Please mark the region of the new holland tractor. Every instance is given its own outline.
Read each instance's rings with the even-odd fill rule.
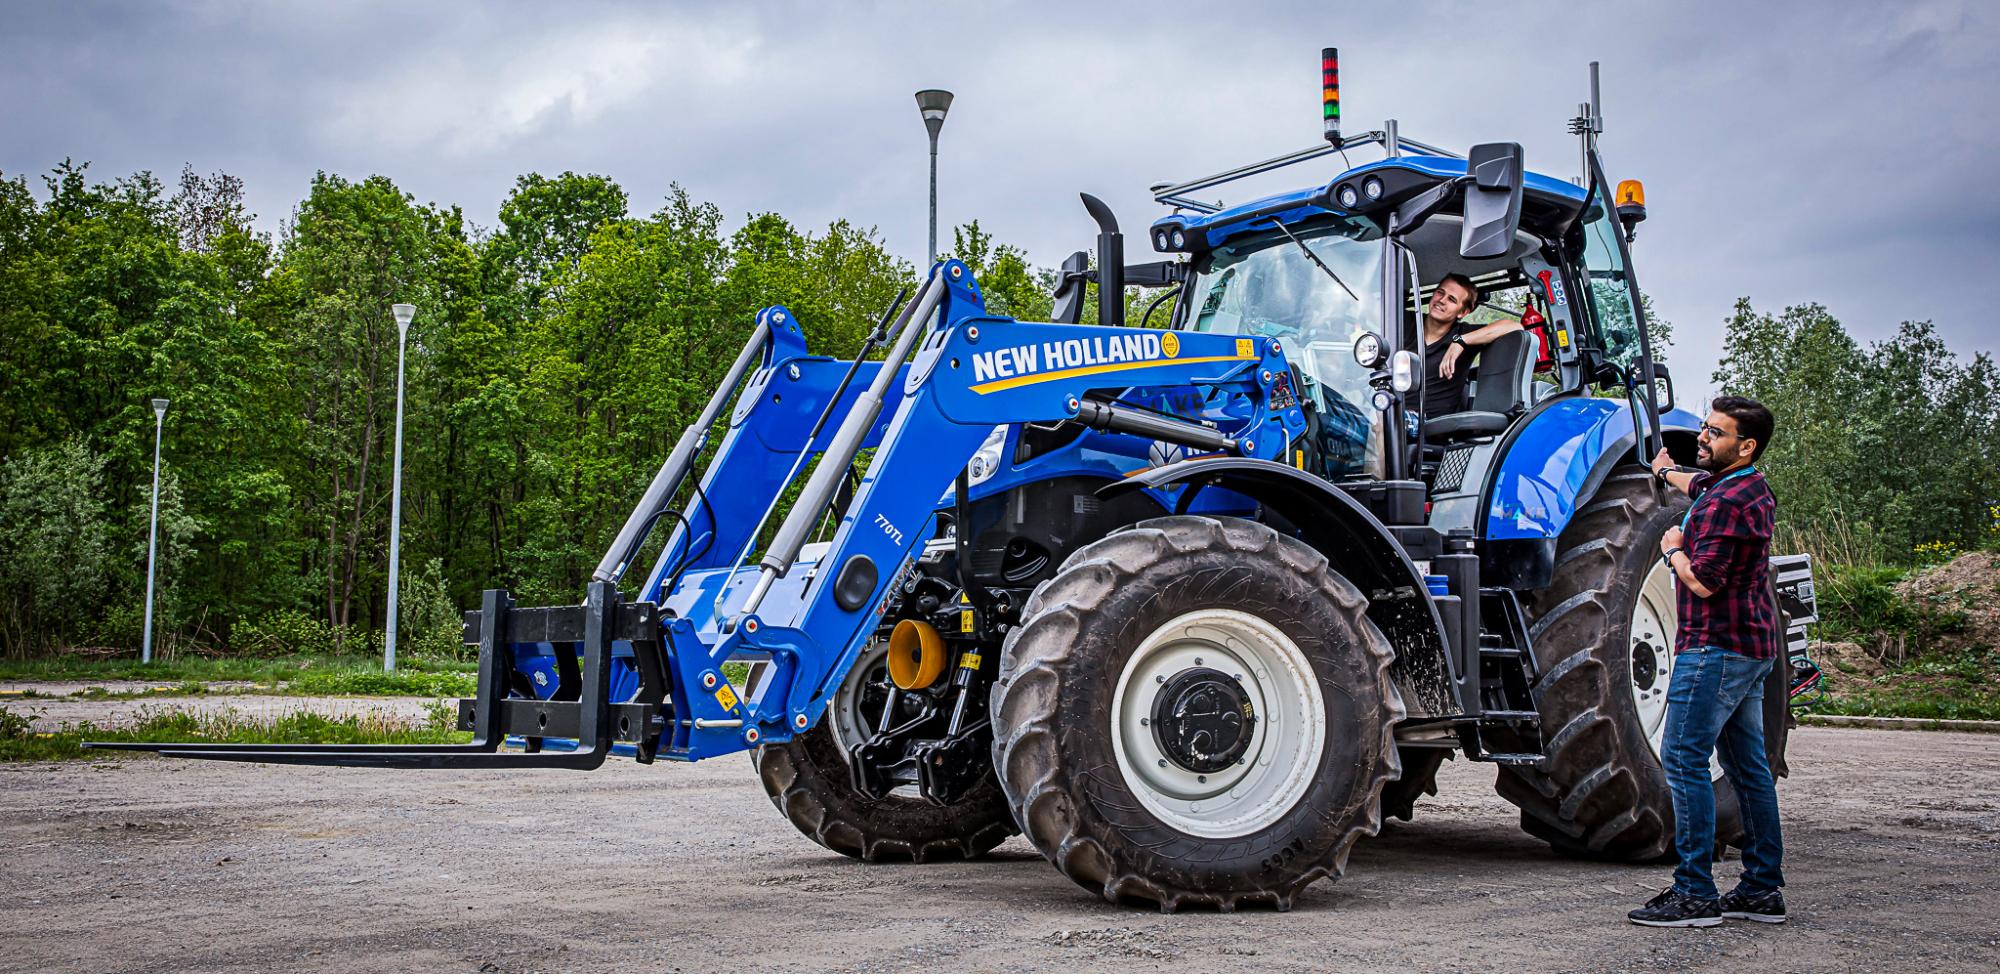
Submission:
[[[1565,853],[1642,862],[1670,852],[1675,819],[1658,757],[1675,628],[1673,585],[1656,545],[1688,504],[1649,477],[1644,461],[1661,448],[1692,463],[1699,417],[1674,406],[1665,368],[1654,361],[1627,244],[1642,208],[1603,175],[1594,97],[1572,124],[1585,166],[1581,184],[1525,171],[1518,144],[1475,145],[1464,157],[1384,131],[1343,137],[1329,51],[1325,145],[1154,192],[1172,210],[1147,235],[1164,259],[1128,266],[1111,211],[1085,196],[1099,229],[1094,270],[1081,252],[1065,262],[1051,323],[989,315],[967,265],[944,259],[847,361],[813,353],[786,307],[765,309],[704,409],[679,439],[603,557],[580,605],[525,607],[493,589],[465,622],[479,656],[478,698],[460,702],[472,742],[457,746],[141,745],[169,755],[256,762],[401,768],[598,768],[610,754],[692,761],[746,752],[777,809],[824,847],[865,861],[973,859],[1021,833],[1066,876],[1104,898],[1159,907],[1290,906],[1307,884],[1340,874],[1357,840],[1411,810],[1446,756],[1489,762],[1527,830]],[[1464,274],[1526,328],[1481,350],[1469,410],[1422,420],[1422,297],[1448,273]],[[1189,195],[1246,176],[1295,166],[1307,171],[1368,145],[1385,156],[1280,195],[1222,208]],[[1176,299],[1158,324],[1121,320],[1126,285],[1165,286]],[[1782,759],[1786,677],[1772,675],[1772,756]],[[620,589],[656,529],[665,537],[636,586]],[[1723,837],[1737,828],[1729,781],[1717,775]],[[1096,324],[1079,322],[1089,287],[1100,295]]]

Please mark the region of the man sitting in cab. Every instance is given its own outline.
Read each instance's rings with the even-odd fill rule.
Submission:
[[[1480,348],[1507,334],[1522,330],[1523,326],[1519,320],[1502,320],[1478,327],[1467,327],[1462,320],[1478,306],[1480,294],[1476,286],[1465,274],[1447,273],[1432,292],[1423,321],[1426,375],[1422,388],[1421,416],[1426,420],[1465,410],[1468,406],[1469,358]]]

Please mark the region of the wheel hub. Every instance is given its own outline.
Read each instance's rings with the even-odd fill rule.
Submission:
[[[1242,757],[1251,744],[1256,716],[1254,704],[1235,678],[1211,667],[1196,667],[1181,671],[1168,681],[1156,699],[1151,720],[1153,733],[1164,755],[1180,767],[1199,774],[1210,774],[1228,768]]]

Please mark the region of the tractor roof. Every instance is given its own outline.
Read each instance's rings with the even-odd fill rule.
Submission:
[[[1329,198],[1332,186],[1347,179],[1383,170],[1402,170],[1422,178],[1444,180],[1466,175],[1466,160],[1440,156],[1404,156],[1370,163],[1342,172],[1327,184],[1264,197],[1208,214],[1176,213],[1154,221],[1154,229],[1183,230],[1189,242],[1187,247],[1162,249],[1199,251],[1218,246],[1229,237],[1252,230],[1269,229],[1273,220],[1289,225],[1317,216],[1342,213],[1338,208],[1321,204]],[[1524,223],[1531,226],[1548,221],[1531,220],[1537,210],[1564,226],[1580,212],[1585,201],[1585,189],[1564,180],[1528,171],[1524,184],[1526,200],[1533,205],[1524,208]]]

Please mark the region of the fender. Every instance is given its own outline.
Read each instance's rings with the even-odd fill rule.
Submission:
[[[1368,614],[1397,649],[1396,672],[1417,699],[1411,701],[1410,715],[1456,713],[1444,623],[1434,603],[1428,597],[1424,578],[1386,526],[1358,502],[1324,480],[1280,463],[1248,458],[1210,458],[1183,461],[1154,468],[1098,490],[1101,498],[1136,490],[1164,491],[1180,485],[1195,491],[1212,485],[1246,496],[1293,528],[1297,536],[1325,556],[1369,598]],[[1176,510],[1185,510],[1192,495],[1184,493]]]
[[[1555,540],[1617,465],[1648,460],[1635,455],[1638,439],[1629,405],[1624,400],[1573,396],[1546,401],[1510,432],[1501,447],[1502,457],[1485,485],[1482,500],[1482,578],[1486,583],[1531,590],[1546,585],[1553,566]],[[1693,438],[1701,420],[1692,413],[1678,408],[1662,413],[1662,433],[1671,452],[1681,461],[1692,462]]]

